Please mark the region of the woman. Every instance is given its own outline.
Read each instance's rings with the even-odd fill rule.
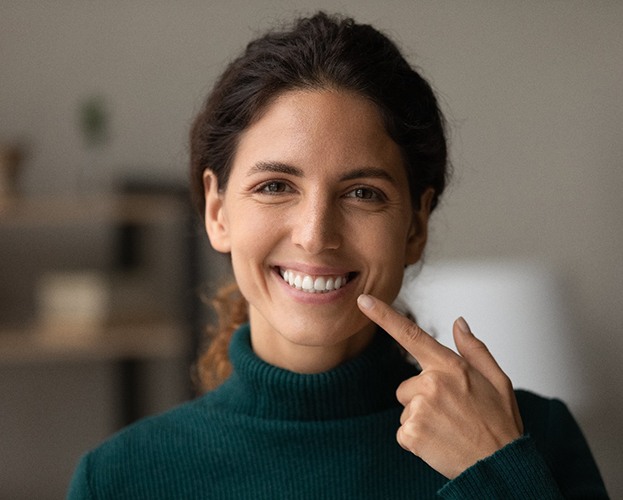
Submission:
[[[230,256],[241,302],[232,301],[236,291],[220,301],[227,306],[219,333],[199,365],[199,379],[210,391],[196,400],[128,428],[83,458],[72,482],[70,498],[416,498],[606,498],[604,487],[584,438],[564,404],[513,390],[511,383],[461,317],[452,327],[458,353],[447,349],[390,306],[399,292],[405,267],[421,260],[426,240],[428,219],[445,187],[447,158],[443,119],[430,86],[408,65],[391,41],[371,27],[321,14],[298,21],[290,31],[270,33],[255,41],[224,72],[196,120],[191,135],[192,187],[213,248]],[[408,362],[406,354],[414,356],[420,367]]]

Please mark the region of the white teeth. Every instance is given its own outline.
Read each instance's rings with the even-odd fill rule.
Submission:
[[[325,291],[325,285],[326,287],[325,279],[321,277],[318,277],[314,282],[314,290],[317,291]]]
[[[305,276],[303,279],[302,284],[301,286],[303,290],[308,291],[312,291],[314,288],[314,280],[309,276]]]
[[[301,275],[289,270],[280,269],[279,272],[282,277],[290,286],[308,293],[324,293],[330,291],[337,290],[347,283],[347,276],[329,277],[319,276],[315,278],[309,275]]]

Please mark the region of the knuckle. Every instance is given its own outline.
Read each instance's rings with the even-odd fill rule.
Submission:
[[[489,349],[484,343],[480,343],[480,345],[476,346],[474,349],[475,352],[479,354],[479,357],[484,358],[490,358],[495,359],[491,353]]]
[[[400,417],[400,424],[403,425],[410,417],[410,411],[408,406],[403,409],[403,410]]]
[[[406,449],[411,450],[412,452],[418,441],[418,432],[416,428],[412,423],[408,421],[405,424],[401,425],[397,432],[397,438],[399,443]]]
[[[396,391],[396,397],[399,402],[404,406],[408,406],[407,405],[409,401],[409,398],[405,391],[402,387],[402,384]]]
[[[402,323],[399,328],[401,336],[407,339],[412,343],[419,343],[421,338],[423,334],[423,330],[415,323]]]
[[[396,440],[401,447],[407,451],[411,451],[408,446],[406,436],[405,438],[404,431],[404,426],[400,426],[402,427],[399,427],[396,433]]]
[[[398,387],[396,391],[396,398],[403,406],[407,405],[413,396],[416,382],[412,377],[402,382]]]
[[[382,307],[375,307],[374,309],[379,318],[382,322],[386,324],[392,321],[392,309],[389,307],[384,306],[384,304],[378,304]]]
[[[434,371],[428,371],[419,376],[422,376],[421,382],[422,388],[422,392],[426,394],[429,397],[435,397],[443,390],[442,387],[443,383],[440,374]]]
[[[446,367],[450,370],[456,372],[460,374],[466,374],[469,370],[469,364],[463,357],[457,356],[451,357],[453,358],[448,359],[446,363]]]
[[[419,419],[415,418],[419,415],[423,414],[425,405],[424,397],[420,395],[415,395],[408,404],[409,412],[409,421],[415,422]]]
[[[424,429],[417,420],[410,419],[400,426],[396,435],[398,443],[406,450],[416,455],[419,455],[420,449],[426,438]]]
[[[475,352],[479,353],[483,355],[491,356],[490,350],[487,346],[483,341],[479,339],[474,337],[473,339],[472,337],[472,342],[470,348],[473,352]]]
[[[472,377],[471,368],[468,362],[463,359],[464,358],[460,358],[454,361],[454,368],[456,376],[456,380],[458,385],[463,392],[466,393],[470,391],[472,386]]]
[[[507,394],[512,395],[514,390],[513,385],[511,380],[506,374],[502,373],[500,375],[500,385]]]
[[[469,341],[469,342],[473,348],[486,349],[487,349],[487,347],[485,343],[479,338],[472,335]]]

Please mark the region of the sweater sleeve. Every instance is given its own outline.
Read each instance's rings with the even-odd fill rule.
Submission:
[[[526,435],[511,443],[500,450],[469,468],[456,478],[450,481],[438,492],[439,496],[449,499],[489,498],[512,499],[608,499],[604,484],[586,441],[578,425],[564,403],[558,400],[548,400],[526,392],[517,393],[526,431]]]
[[[438,493],[442,498],[453,499],[485,498],[492,499],[536,499],[551,500],[564,498],[534,442],[530,437],[524,436],[506,446],[492,455],[480,461],[453,480],[448,482]]]

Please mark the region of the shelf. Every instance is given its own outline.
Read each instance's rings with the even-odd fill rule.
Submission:
[[[141,224],[148,224],[179,221],[180,215],[188,212],[188,205],[178,197],[164,194],[93,194],[91,195],[76,195],[69,197],[48,196],[30,197],[17,197],[0,199],[0,228],[16,228],[62,226],[70,226],[82,223],[90,223],[104,221],[110,221]]]
[[[0,364],[35,362],[82,361],[113,361],[127,359],[143,360],[152,359],[169,359],[187,356],[189,351],[188,333],[182,326],[170,323],[152,323],[154,324],[125,325],[106,328],[94,333],[81,334],[77,331],[71,331],[66,335],[34,328],[28,329],[0,330]]]
[[[196,348],[201,328],[198,324],[199,299],[190,291],[198,289],[198,252],[190,206],[185,187],[124,182],[120,192],[83,194],[0,197],[0,252],[6,246],[9,250],[4,258],[0,282],[0,306],[0,368],[34,367],[51,364],[68,364],[79,370],[89,370],[92,363],[99,362],[113,366],[120,427],[148,414],[150,409],[145,396],[152,381],[146,361],[183,361],[185,368]],[[47,284],[43,277],[56,275],[76,278],[82,275],[95,277],[92,281],[53,280]],[[104,309],[86,299],[103,291],[106,295]]]

